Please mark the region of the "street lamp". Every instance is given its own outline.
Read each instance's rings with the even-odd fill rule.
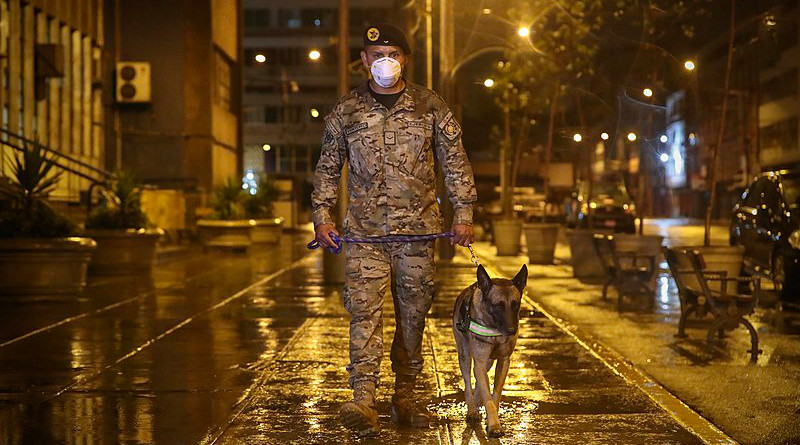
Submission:
[[[488,15],[491,14],[492,10],[489,8],[483,8],[482,12],[484,15]]]
[[[321,56],[321,54],[319,50],[313,49],[308,54],[309,59],[313,60],[314,61],[318,60]]]
[[[632,142],[636,141],[637,137],[637,136],[635,133],[631,132],[627,134],[627,139]]]
[[[663,154],[660,154],[659,158],[662,163],[665,163],[669,161],[670,156],[666,153],[661,153]]]
[[[484,80],[483,85],[487,88],[492,88],[494,85],[494,80],[490,78],[488,78]]]
[[[667,143],[668,141],[668,137],[665,135],[661,135],[660,140],[661,143]]]
[[[602,132],[600,136],[602,140],[608,140],[609,138],[609,134],[605,132]]]
[[[310,113],[310,115],[314,118],[318,118],[320,114],[318,110],[315,108],[311,108]]]
[[[519,27],[517,32],[520,37],[525,37],[529,36],[530,32],[529,28],[525,27]]]
[[[266,152],[270,151],[271,149],[271,145],[269,144],[263,144],[262,146],[262,150]]]
[[[582,135],[578,133],[575,133],[573,136],[573,140],[576,142],[581,142],[582,140]]]
[[[255,57],[255,61],[258,63],[264,63],[266,60],[266,56],[263,54],[257,54]]]
[[[653,91],[649,88],[645,88],[642,92],[645,97],[652,97],[653,93]]]
[[[694,62],[690,60],[686,60],[684,63],[684,68],[689,71],[695,70],[696,66]]]

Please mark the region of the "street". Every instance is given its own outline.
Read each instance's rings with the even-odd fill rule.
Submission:
[[[119,277],[94,280],[80,301],[50,299],[33,302],[3,300],[0,346],[0,441],[5,444],[46,443],[260,443],[363,443],[338,424],[337,407],[350,397],[344,366],[347,362],[347,316],[341,305],[339,288],[322,284],[320,253],[307,253],[303,245],[309,233],[283,237],[283,244],[246,255],[191,252],[162,259],[149,280]],[[631,345],[651,345],[641,352],[611,344],[636,364],[646,355],[642,368],[669,386],[692,370],[695,391],[722,383],[711,376],[721,368],[759,374],[725,382],[739,389],[760,379],[766,386],[777,381],[777,362],[785,379],[800,368],[797,338],[765,339],[766,360],[750,369],[735,352],[720,365],[698,364],[679,350],[660,349],[658,341],[641,341],[641,336],[662,337],[660,331],[642,334],[667,319],[663,337],[670,338],[675,323],[668,308],[651,316],[633,313],[615,321],[616,312],[596,302],[599,287],[581,284],[565,275],[564,266],[534,266],[527,291],[530,298],[523,307],[520,337],[507,383],[500,415],[507,435],[498,441],[486,439],[483,428],[468,428],[450,322],[455,295],[476,279],[474,266],[461,254],[452,264],[439,264],[436,299],[428,320],[424,352],[426,363],[420,384],[436,420],[430,431],[394,427],[387,415],[392,380],[387,351],[378,398],[383,433],[374,443],[683,443],[703,443],[675,418],[681,415],[661,408],[658,396],[646,392],[603,362],[611,357],[586,348],[559,322],[535,310],[540,302],[557,309],[582,327],[596,313],[561,310],[578,302],[587,311],[603,311],[605,328]],[[504,271],[524,260],[516,258],[492,258],[491,247],[479,244],[478,251],[493,274],[492,263]],[[725,438],[724,434],[697,415],[691,430]],[[783,391],[785,409],[797,398],[797,389],[774,388],[766,396]],[[679,366],[667,380],[658,371],[659,359]],[[385,338],[392,338],[393,316],[385,317]],[[753,404],[763,404],[762,388],[749,394]],[[686,392],[686,401],[694,407],[696,392]],[[731,403],[731,393],[722,393],[717,401]],[[705,416],[708,402],[697,402]]]

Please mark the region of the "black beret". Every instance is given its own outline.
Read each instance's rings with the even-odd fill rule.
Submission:
[[[393,25],[386,23],[380,23],[369,26],[365,31],[363,37],[363,47],[375,45],[380,46],[397,46],[403,49],[406,54],[410,54],[411,50],[404,32],[399,28]]]

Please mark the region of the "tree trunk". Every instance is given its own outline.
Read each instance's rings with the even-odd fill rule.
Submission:
[[[723,142],[728,104],[728,96],[730,84],[730,77],[732,66],[733,51],[735,36],[735,12],[736,0],[731,0],[730,23],[729,39],[728,43],[726,67],[724,82],[722,108],[720,121],[716,143],[713,147],[712,154],[709,183],[710,191],[710,199],[708,208],[706,212],[704,239],[704,245],[709,246],[711,242],[710,236],[712,215],[716,204],[716,189],[719,151]]]
[[[549,170],[551,161],[553,142],[555,117],[557,106],[558,97],[560,92],[560,82],[556,81],[550,105],[550,109],[548,125],[547,140],[545,151],[545,161],[543,179],[543,188],[545,199],[545,209],[549,193],[549,184],[550,180],[549,175]],[[544,222],[544,215],[543,213],[542,221]]]

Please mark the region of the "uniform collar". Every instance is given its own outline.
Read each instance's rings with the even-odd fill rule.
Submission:
[[[407,83],[404,91],[390,111],[392,113],[402,110],[410,111],[414,111],[416,106],[414,98],[410,92],[411,90],[416,88],[416,86],[404,78],[403,80]],[[356,89],[356,90],[361,100],[369,110],[375,110],[380,108],[383,106],[374,99],[370,93],[369,84],[366,82]]]

